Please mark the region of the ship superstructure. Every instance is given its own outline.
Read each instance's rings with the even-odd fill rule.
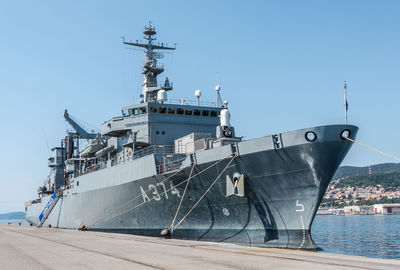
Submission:
[[[143,48],[146,56],[142,70],[143,80],[140,104],[123,107],[120,115],[103,123],[100,133],[88,132],[75,121],[65,109],[64,118],[75,131],[69,131],[59,146],[52,149],[52,157],[48,159],[51,172],[43,187],[39,191],[39,199],[26,203],[26,219],[33,225],[75,229],[84,229],[131,233],[152,236],[160,236],[161,230],[170,237],[216,241],[226,241],[251,245],[316,249],[311,237],[310,228],[317,209],[330,180],[351,146],[344,136],[354,138],[359,128],[349,125],[336,125],[316,127],[272,135],[245,141],[235,135],[226,102],[221,102],[220,87],[216,87],[217,101],[209,103],[200,101],[201,91],[196,91],[197,102],[189,102],[182,99],[175,102],[167,99],[167,92],[174,88],[168,77],[159,82],[158,77],[165,69],[157,60],[163,50],[175,50],[175,47],[154,43],[156,31],[152,25],[147,25],[144,31],[146,43],[122,41],[125,45]],[[86,145],[80,146],[81,140],[86,140]]]

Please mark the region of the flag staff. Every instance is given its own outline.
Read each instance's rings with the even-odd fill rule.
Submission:
[[[345,123],[347,126],[347,113],[348,109],[347,96],[347,83],[345,80],[344,85],[344,101],[345,117]]]

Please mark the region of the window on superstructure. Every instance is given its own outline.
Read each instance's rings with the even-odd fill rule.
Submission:
[[[133,111],[133,115],[139,115],[140,114],[140,110],[138,108],[134,108]]]
[[[210,116],[213,117],[217,117],[218,114],[217,111],[211,111]]]
[[[201,111],[199,110],[194,110],[193,113],[193,115],[198,116],[202,115],[201,114]]]
[[[202,112],[202,116],[209,116],[209,111],[207,110],[203,110]]]
[[[145,114],[146,112],[146,107],[140,107],[138,108],[140,113],[141,114]]]
[[[191,110],[185,110],[185,115],[192,115],[193,113],[193,111]]]
[[[184,110],[180,108],[177,109],[177,114],[182,115],[184,114]]]
[[[168,114],[175,114],[175,109],[173,108],[168,108]]]
[[[157,113],[157,107],[150,107],[150,113]]]
[[[166,113],[166,108],[164,107],[162,107],[159,109],[159,113]]]

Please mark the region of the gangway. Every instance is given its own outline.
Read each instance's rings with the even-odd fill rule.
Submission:
[[[50,214],[57,203],[61,196],[61,192],[60,191],[57,195],[57,190],[51,197],[39,216],[39,223],[37,226],[37,228],[43,227],[42,226],[47,219]]]

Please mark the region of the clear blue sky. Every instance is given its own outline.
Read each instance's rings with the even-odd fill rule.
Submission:
[[[162,60],[166,65],[166,74],[174,83],[175,90],[168,97],[194,99],[194,90],[201,88],[204,100],[215,100],[216,71],[224,100],[229,100],[233,123],[239,134],[251,138],[296,129],[319,125],[343,123],[343,81],[348,80],[349,122],[360,126],[359,141],[400,157],[399,127],[400,97],[400,1],[394,1],[179,1],[2,1],[0,5],[0,101],[1,143],[0,212],[23,210],[23,201],[35,198],[38,185],[42,184],[49,171],[47,167],[48,147],[58,145],[67,127],[62,115],[66,107],[74,117],[98,127],[104,121],[120,113],[120,107],[131,104],[133,97],[137,102],[140,91],[142,52],[123,48],[120,37],[125,36],[133,40],[143,39],[143,27],[150,19],[157,28],[159,41],[178,44],[176,52]],[[347,165],[366,165],[393,161],[355,145],[343,163]]]

